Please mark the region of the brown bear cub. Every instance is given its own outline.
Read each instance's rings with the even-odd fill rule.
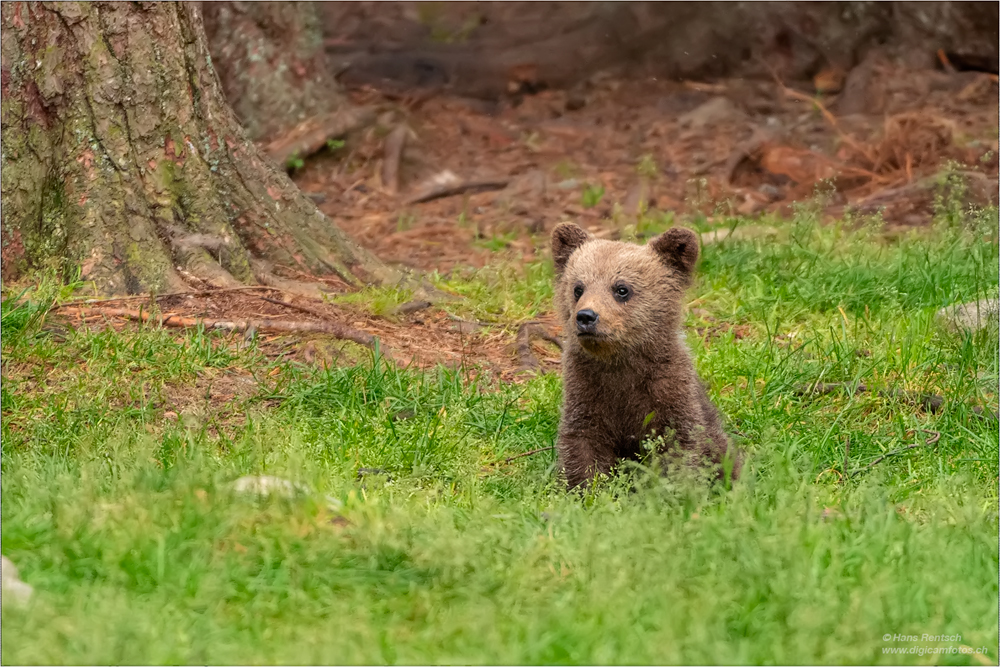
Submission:
[[[595,239],[573,223],[561,223],[552,232],[552,248],[557,278],[555,292],[557,310],[566,338],[562,360],[564,392],[557,447],[562,472],[570,488],[588,484],[597,473],[608,473],[618,460],[641,458],[643,441],[653,433],[664,436],[665,454],[675,454],[713,467],[720,478],[727,458],[732,464],[730,476],[734,480],[739,474],[739,456],[729,445],[718,414],[696,372],[681,331],[683,297],[692,277],[699,250],[696,233],[676,227],[651,240],[647,246]]]

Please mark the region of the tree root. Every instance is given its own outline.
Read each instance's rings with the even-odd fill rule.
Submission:
[[[559,338],[549,333],[537,322],[528,322],[521,325],[518,329],[515,341],[515,348],[523,370],[536,369],[541,365],[531,349],[531,341],[535,339],[541,339],[554,344],[562,351],[563,345]]]
[[[374,121],[375,115],[372,109],[365,107],[347,107],[342,109],[310,118],[299,124],[286,134],[266,144],[262,149],[280,168],[285,168],[289,160],[296,157],[303,158],[315,153],[325,146],[328,140],[362,129]]]
[[[262,300],[319,317],[323,319],[324,323],[341,331],[337,336],[339,338],[349,340],[368,347],[373,348],[375,340],[373,336],[362,331],[329,320],[325,314],[315,309],[305,306],[266,297],[260,297]]]
[[[317,301],[322,301],[329,285],[313,281],[303,281],[286,278],[275,275],[271,270],[271,264],[263,260],[253,259],[251,265],[256,280],[263,284],[288,293],[294,294]],[[346,287],[347,283],[337,280]]]
[[[406,125],[401,123],[394,128],[386,138],[384,144],[384,154],[382,172],[382,182],[384,186],[394,196],[399,190],[399,171],[402,154],[409,134],[409,129]]]
[[[95,298],[63,302],[52,306],[50,310],[57,310],[65,308],[72,308],[82,306],[88,306],[126,301],[147,300],[154,301],[171,297],[204,296],[225,292],[259,290],[279,292],[283,290],[274,287],[257,285],[250,286],[243,285],[234,287],[206,290],[174,292],[156,295],[152,294],[145,294],[103,298]]]
[[[158,315],[140,310],[138,311],[120,308],[87,308],[73,307],[64,309],[66,312],[83,316],[89,313],[100,315],[118,317],[145,322],[156,322],[161,326],[179,328],[191,328],[202,326],[206,329],[215,329],[236,332],[255,330],[279,333],[301,333],[306,332],[327,334],[339,339],[352,341],[370,348],[375,348],[376,338],[369,334],[338,323],[327,321],[321,322],[299,321],[241,320],[232,321],[184,317],[174,314]],[[299,309],[305,308],[278,301],[273,302]],[[389,357],[388,353],[383,347],[383,352]],[[310,309],[308,312],[316,313]]]

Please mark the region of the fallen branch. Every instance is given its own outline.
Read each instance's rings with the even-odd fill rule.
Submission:
[[[427,202],[440,198],[458,195],[469,192],[471,193],[505,189],[509,182],[505,179],[483,179],[441,183],[410,197],[404,202],[408,205]]]
[[[243,320],[231,321],[184,317],[174,314],[159,316],[147,312],[116,308],[75,308],[66,310],[84,315],[88,310],[100,315],[120,317],[145,322],[157,322],[161,326],[177,328],[190,328],[202,326],[206,329],[215,329],[236,332],[244,332],[248,330],[255,330],[279,333],[295,333],[310,332],[327,334],[339,339],[349,340],[373,349],[376,339],[371,335],[334,322],[281,321],[275,320]],[[283,305],[289,305],[282,302],[277,302]]]

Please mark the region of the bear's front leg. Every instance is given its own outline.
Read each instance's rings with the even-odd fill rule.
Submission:
[[[560,431],[557,448],[561,470],[569,489],[580,487],[586,488],[597,473],[609,474],[615,459],[609,441],[598,438],[592,433],[584,433],[570,429]]]

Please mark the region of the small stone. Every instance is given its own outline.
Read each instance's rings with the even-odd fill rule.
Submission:
[[[233,489],[239,493],[255,494],[263,497],[274,495],[288,498],[293,496],[297,493],[308,493],[309,489],[299,484],[278,477],[266,475],[262,476],[245,476],[236,480],[233,485]]]
[[[432,306],[431,302],[420,300],[413,300],[402,304],[396,307],[393,312],[399,315],[405,315],[429,308]]]
[[[297,495],[304,495],[312,493],[312,489],[306,485],[293,482],[279,477],[263,475],[264,476],[245,476],[238,479],[233,483],[233,488],[236,492],[256,495],[260,497],[267,497],[273,495],[285,498],[291,498]],[[336,513],[343,509],[344,503],[340,499],[329,496],[324,496],[329,510]]]
[[[1000,301],[996,298],[989,298],[973,302],[953,305],[942,309],[937,313],[938,318],[950,328],[957,331],[965,330],[974,332],[985,328],[990,325],[997,327],[1000,313]]]
[[[19,573],[16,567],[6,556],[0,557],[0,578],[2,578],[2,601],[5,602],[13,601],[15,604],[22,605],[28,602],[33,592],[33,587],[19,579]]]
[[[760,237],[776,235],[779,232],[776,228],[768,226],[744,225],[732,230],[725,228],[713,230],[702,234],[701,241],[703,245],[707,245],[719,242],[725,240],[747,240]]]
[[[771,203],[782,198],[782,193],[777,187],[769,183],[765,183],[758,188],[758,192],[766,196]]]
[[[566,111],[575,111],[583,108],[586,104],[586,99],[582,94],[576,93],[571,93],[567,98],[565,104]]]
[[[690,127],[694,129],[698,129],[710,126],[714,126],[724,123],[746,120],[745,114],[738,109],[731,101],[724,97],[715,97],[694,109],[680,116],[678,120],[681,127]]]
[[[843,518],[843,514],[836,508],[832,507],[825,507],[821,514],[821,520],[825,522],[831,521]]]

